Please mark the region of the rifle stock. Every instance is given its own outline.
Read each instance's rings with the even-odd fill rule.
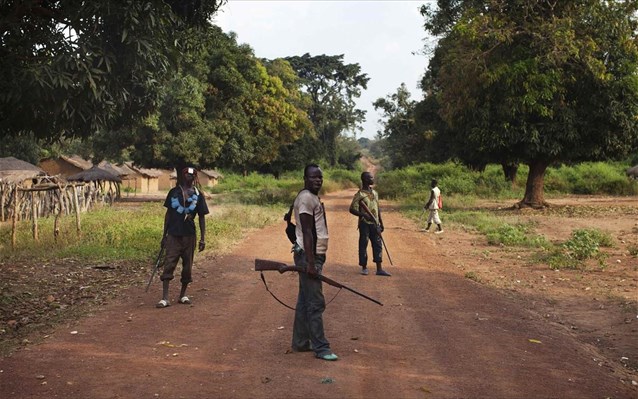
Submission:
[[[287,264],[280,262],[261,259],[255,259],[255,271],[278,271],[279,273],[283,273],[287,271],[303,271],[303,269],[299,267],[295,266],[288,266]]]
[[[261,259],[255,259],[255,271],[278,271],[280,274],[288,271],[294,271],[302,273],[306,273],[304,268],[297,266],[290,266],[284,263],[280,262]],[[333,286],[337,288],[342,288],[382,306],[382,303],[370,297],[320,274],[314,275],[314,277],[329,285]]]

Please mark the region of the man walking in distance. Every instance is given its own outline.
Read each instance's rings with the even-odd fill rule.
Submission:
[[[178,302],[182,304],[190,304],[191,300],[186,294],[187,286],[192,280],[192,269],[196,240],[195,215],[198,216],[200,234],[199,249],[201,253],[205,248],[205,215],[209,213],[204,197],[194,185],[197,171],[190,166],[181,170],[182,179],[178,179],[178,185],[170,190],[163,205],[167,208],[164,221],[164,232],[161,245],[166,248],[166,252],[161,279],[163,286],[163,298],[157,303],[156,307],[163,308],[170,306],[169,295],[169,285],[174,276],[174,272],[180,258],[182,259],[181,288]]]
[[[424,209],[429,209],[430,212],[427,221],[427,227],[425,228],[425,232],[429,232],[429,230],[433,222],[437,225],[437,230],[434,234],[439,234],[443,232],[440,218],[438,212],[441,206],[441,192],[438,187],[438,183],[436,179],[432,179],[431,184],[432,190],[431,188],[430,197],[428,201],[424,207]]]
[[[368,275],[367,263],[368,259],[367,248],[369,239],[372,247],[373,260],[376,264],[376,275],[381,276],[392,276],[382,268],[382,241],[381,234],[384,229],[379,204],[378,193],[370,187],[374,184],[374,178],[372,174],[368,172],[361,173],[362,188],[355,194],[349,209],[350,213],[359,217],[358,225],[359,233],[358,256],[362,275]],[[371,219],[369,215],[364,211],[360,205],[361,200],[366,205],[376,220]]]
[[[313,351],[317,358],[329,361],[337,360],[338,356],[331,351],[329,343],[324,334],[322,313],[325,309],[325,299],[322,292],[322,282],[315,276],[322,273],[322,269],[325,262],[328,243],[328,231],[325,210],[318,196],[323,183],[323,175],[319,165],[311,164],[304,169],[304,188],[297,196],[293,204],[294,217],[297,222],[295,231],[296,241],[293,249],[295,265],[305,269],[307,273],[299,273],[299,290],[293,327],[292,344],[292,350],[296,352]]]

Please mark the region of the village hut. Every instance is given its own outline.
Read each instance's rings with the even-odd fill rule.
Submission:
[[[0,158],[0,182],[10,184],[16,184],[25,187],[31,187],[33,179],[37,178],[37,177],[46,175],[46,172],[40,168],[25,161],[12,157],[8,157],[4,158]]]
[[[206,169],[204,170],[198,170],[198,174],[197,178],[201,187],[213,187],[218,184],[223,177],[223,175],[215,170]],[[176,185],[177,176],[175,171],[173,171],[170,176],[172,182],[172,186]]]
[[[165,173],[158,169],[150,169],[138,167],[133,165],[132,162],[125,162],[124,164],[132,173],[128,175],[124,181],[124,187],[137,193],[153,193],[159,191],[159,179]]]
[[[44,159],[40,161],[39,166],[51,176],[59,175],[65,178],[76,174],[82,171],[90,169],[93,167],[93,163],[76,155],[70,156],[63,156]]]
[[[205,170],[201,170],[198,176],[199,181],[202,187],[212,187],[218,184],[223,177],[223,175],[217,171],[208,169],[203,169]]]
[[[76,174],[66,177],[68,181],[95,182],[103,181],[107,181],[121,183],[122,179],[118,176],[96,165],[87,170],[82,171]]]
[[[85,182],[88,186],[84,191],[84,196],[81,206],[86,211],[90,206],[91,202],[100,202],[110,204],[116,199],[120,197],[120,184],[122,180],[120,177],[95,165],[89,169],[78,173],[67,178],[68,182]]]
[[[634,179],[638,179],[638,165],[628,168],[626,172],[628,176]]]
[[[99,168],[119,177],[122,180],[126,179],[129,174],[135,173],[126,167],[126,169],[120,166],[111,163],[107,161],[101,161],[98,165]]]

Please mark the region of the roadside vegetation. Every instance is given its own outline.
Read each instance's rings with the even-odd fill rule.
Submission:
[[[225,178],[217,185],[210,190],[214,194],[219,194],[219,201],[226,203],[234,203],[268,205],[284,205],[288,207],[297,194],[299,190],[303,188],[303,170],[292,172],[286,172],[276,179],[274,176],[255,173],[244,176],[237,174],[225,174]],[[322,193],[336,191],[342,189],[360,186],[360,169],[354,170],[328,168],[323,170],[324,174],[324,184],[322,188]]]
[[[431,179],[436,178],[442,191],[446,225],[471,231],[484,236],[489,245],[512,247],[522,247],[534,249],[530,262],[544,264],[553,269],[585,269],[592,259],[601,268],[606,267],[606,255],[602,249],[614,247],[614,240],[609,233],[598,229],[577,229],[573,231],[571,237],[563,242],[553,242],[537,232],[533,223],[523,218],[513,209],[501,209],[497,212],[480,208],[475,204],[487,200],[514,200],[520,198],[524,190],[525,177],[528,172],[526,166],[521,166],[513,183],[504,179],[501,166],[489,164],[483,172],[472,171],[463,166],[449,162],[444,164],[420,164],[383,173],[378,176],[378,189],[382,197],[398,201],[404,213],[422,225],[427,217],[427,213],[422,207],[428,200]],[[545,179],[547,198],[574,195],[638,196],[638,181],[628,178],[625,173],[630,163],[613,163],[592,162],[568,166],[549,167]],[[630,245],[628,249],[629,255],[636,257],[638,252]],[[570,209],[556,208],[551,212],[575,212]]]

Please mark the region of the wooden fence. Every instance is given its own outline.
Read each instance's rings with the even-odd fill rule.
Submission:
[[[75,214],[77,234],[81,235],[81,222],[80,213],[88,211],[97,204],[110,205],[120,196],[120,187],[118,183],[106,181],[95,181],[97,182],[49,183],[26,188],[18,184],[0,182],[0,222],[12,221],[12,246],[15,247],[16,241],[16,229],[18,221],[33,221],[33,238],[38,241],[38,218],[54,216],[54,235],[56,239],[59,233],[58,222],[60,216],[64,215]]]

